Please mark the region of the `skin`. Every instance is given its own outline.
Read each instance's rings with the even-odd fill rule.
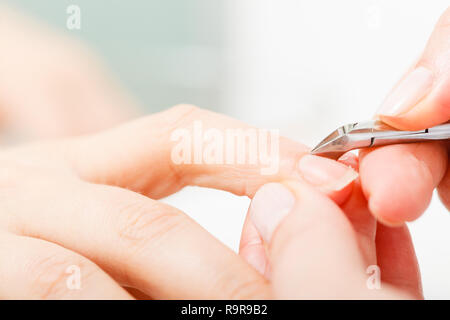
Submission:
[[[309,151],[307,147],[284,138],[280,142],[281,167],[277,175],[262,176],[258,165],[172,165],[170,133],[179,128],[190,127],[197,119],[215,129],[250,127],[227,117],[185,105],[96,134],[2,150],[0,154],[0,193],[2,197],[0,223],[0,257],[9,257],[0,261],[0,298],[22,298],[29,299],[52,298],[80,299],[95,298],[121,299],[152,298],[421,298],[420,275],[408,231],[403,222],[417,218],[428,205],[432,190],[437,186],[445,206],[449,206],[450,175],[447,170],[447,146],[437,143],[391,146],[363,152],[359,159],[348,156],[342,162],[359,170],[361,178],[337,191],[321,190],[305,183],[296,168],[297,163]],[[4,73],[15,77],[3,79],[0,92],[5,122],[36,137],[52,137],[99,130],[127,118],[120,106],[133,104],[118,96],[102,76],[91,76],[93,61],[85,56],[70,59],[63,38],[39,37],[35,43],[48,43],[53,50],[44,49],[39,59],[26,67],[13,59],[17,54],[10,43],[2,53],[14,68]],[[240,256],[229,250],[182,212],[156,200],[191,185],[215,188],[252,198],[262,185],[279,181],[291,190],[297,200],[295,208],[278,227],[270,243],[264,243],[254,225],[247,218],[242,237]],[[448,120],[448,89],[435,92],[420,102],[421,107],[402,117],[382,119],[399,128],[427,127]],[[419,64],[442,68],[437,74],[445,80],[445,67],[448,56],[448,10],[439,23]],[[70,110],[80,112],[80,116],[62,117],[59,108],[67,99],[54,95],[51,84],[67,78],[67,65],[80,62],[80,73],[68,78],[80,84],[91,78],[93,82],[74,91],[77,85],[63,85],[71,97],[82,97]],[[382,268],[383,290],[367,291],[365,267],[376,263]],[[91,119],[107,119],[101,112],[118,116],[104,124],[92,123],[84,127],[84,113],[77,106],[89,106],[94,101],[100,113]],[[67,290],[65,269],[71,265],[81,266],[83,290]],[[305,267],[304,256],[316,256],[315,265],[332,264],[337,268],[322,273]],[[19,33],[36,30],[20,19],[9,19]],[[18,93],[27,86],[37,107],[30,111],[28,101]],[[322,248],[331,248],[349,258],[336,261]],[[36,91],[36,83],[27,83],[30,67],[41,80]],[[31,50],[19,38],[16,42],[20,52]],[[61,52],[46,63],[44,52]],[[298,217],[313,213],[309,225]],[[376,222],[375,218],[384,223],[401,226],[393,229]],[[313,228],[318,218],[323,228]],[[340,282],[343,274],[347,275],[345,283]],[[33,37],[46,33],[40,29]],[[39,58],[38,46],[32,49]],[[336,294],[330,297],[330,287]]]
[[[276,298],[287,299],[413,299],[422,298],[419,273],[410,237],[406,225],[399,228],[388,228],[375,222],[367,207],[367,203],[358,183],[354,184],[353,192],[346,204],[340,207],[316,189],[299,181],[283,181],[282,184],[292,192],[296,199],[294,207],[278,226],[267,244],[267,260],[271,267],[270,278],[272,293]],[[366,268],[377,263],[381,270],[382,287],[378,290],[368,289],[366,282],[368,278]],[[394,238],[397,242],[391,242]]]
[[[423,299],[420,272],[410,234],[405,224],[395,228],[388,227],[376,221],[369,208],[359,178],[352,186],[351,195],[344,195],[335,202],[327,195],[301,180],[279,182],[292,192],[296,199],[294,207],[277,227],[269,243],[263,240],[248,215],[245,223],[240,246],[240,254],[271,283],[272,293],[276,298],[287,299]],[[366,282],[369,277],[366,270],[370,265],[377,265],[380,269],[382,283],[380,291],[368,289]],[[350,159],[345,163],[357,169],[354,159]]]
[[[406,221],[411,221],[416,219],[422,214],[429,204],[433,190],[437,187],[442,202],[450,211],[450,174],[448,168],[448,143],[433,143],[402,145],[397,145],[382,147],[372,150],[366,150],[360,153],[360,174],[364,192],[369,201],[369,207],[374,215],[379,219],[390,225],[398,225]],[[381,116],[382,120],[395,127],[407,130],[414,130],[428,128],[438,124],[447,122],[450,118],[450,7],[443,14],[439,20],[430,38],[422,55],[413,67],[425,67],[433,72],[434,77],[433,86],[429,93],[407,112],[396,116]],[[380,172],[387,173],[380,176]]]
[[[365,265],[376,263],[381,269],[382,279],[390,285],[386,294],[391,298],[418,298],[422,297],[419,271],[408,230],[404,222],[417,219],[428,206],[435,187],[444,205],[450,210],[450,171],[448,167],[448,152],[449,144],[445,142],[429,142],[401,145],[393,145],[361,151],[356,161],[347,155],[347,159],[339,160],[359,169],[360,178],[358,183],[354,184],[354,191],[350,199],[342,198],[334,202],[341,206],[339,210],[312,207],[323,205],[319,200],[305,207],[306,212],[299,210],[290,214],[289,223],[282,221],[280,229],[295,228],[295,213],[305,215],[309,211],[320,212],[329,211],[327,218],[321,219],[320,224],[333,224],[332,229],[340,224],[332,219],[346,220],[352,230],[345,233],[332,232],[325,227],[328,232],[321,238],[314,234],[314,242],[327,242],[327,246],[334,246],[352,234],[356,234],[352,242],[348,240],[347,250],[352,250],[356,241]],[[433,72],[434,78],[432,90],[407,112],[394,116],[378,115],[381,120],[399,129],[410,130],[424,129],[450,120],[449,72],[450,68],[450,7],[444,13],[438,22],[421,57],[412,68],[425,67]],[[264,243],[252,221],[247,217],[241,239],[240,254],[262,274],[276,283],[273,264],[279,264],[271,256],[271,244]],[[298,272],[303,280],[301,284],[309,283],[312,291],[299,292],[295,290],[295,282],[290,296],[323,298],[330,289],[329,284],[333,282],[333,276],[340,278],[342,270],[337,274],[332,274],[331,282],[322,281],[328,274],[318,276],[313,272],[306,276]],[[360,287],[353,290],[344,285],[345,290],[335,297],[367,298],[367,291]],[[298,264],[300,269],[303,260],[298,248],[293,245],[294,249],[286,259],[289,263]],[[286,183],[300,200],[309,198],[304,195],[307,191],[302,187],[292,187],[293,183]],[[357,254],[357,258],[350,263],[355,277],[360,276],[361,265]],[[327,257],[321,257],[316,264],[326,264]],[[342,268],[345,264],[331,261],[336,268]],[[336,236],[334,241],[330,241],[330,235]],[[338,217],[331,217],[333,210]],[[313,239],[307,239],[305,243],[311,243]],[[287,284],[293,279],[285,279]],[[287,277],[281,273],[278,277]]]
[[[243,259],[222,244],[178,209],[157,201],[157,199],[177,191],[187,185],[210,187],[252,197],[258,188],[265,183],[300,177],[295,165],[307,152],[304,146],[284,138],[280,140],[281,165],[278,174],[270,176],[260,175],[260,165],[173,165],[170,157],[174,142],[170,141],[170,133],[179,128],[187,128],[199,120],[215,128],[250,128],[236,120],[188,105],[181,105],[161,113],[146,117],[101,133],[75,138],[6,149],[0,153],[1,216],[0,221],[0,256],[9,257],[0,264],[1,283],[0,297],[5,299],[20,298],[34,299],[47,298],[102,298],[115,299],[134,298],[128,293],[159,299],[181,298],[186,299],[235,299],[275,297],[268,281]],[[79,265],[87,280],[82,290],[67,290],[65,271],[69,265]],[[351,195],[351,180],[349,185],[329,194],[328,198],[341,201]]]
[[[170,153],[174,143],[170,141],[170,133],[177,129],[191,126],[194,121],[200,120],[214,128],[250,128],[238,121],[188,105],[181,105],[158,114],[152,115],[99,134],[52,142],[34,144],[2,151],[0,157],[2,168],[0,175],[1,197],[0,238],[0,256],[11,257],[0,263],[1,273],[0,298],[133,298],[121,287],[134,288],[152,298],[266,298],[270,296],[270,289],[266,280],[241,258],[214,238],[181,211],[155,200],[177,191],[188,184],[216,188],[251,197],[262,184],[298,175],[295,164],[306,152],[304,146],[283,138],[280,143],[282,158],[279,174],[272,176],[261,176],[259,165],[172,165]],[[80,291],[65,290],[66,278],[63,273],[69,265],[80,265],[82,274],[87,274],[87,282]]]
[[[261,176],[259,165],[187,165],[176,167],[170,165],[170,131],[191,126],[194,121],[201,120],[213,127],[248,127],[238,121],[191,106],[181,105],[158,114],[152,115],[99,134],[8,149],[0,153],[1,216],[0,221],[0,255],[9,259],[0,259],[0,297],[4,299],[82,299],[97,298],[120,299],[146,298],[163,299],[245,299],[319,297],[341,298],[348,297],[377,298],[421,298],[420,279],[414,252],[406,227],[392,229],[378,226],[367,208],[367,202],[357,181],[329,194],[314,188],[301,179],[294,164],[307,153],[304,146],[283,138],[280,144],[282,157],[279,173],[273,176]],[[292,215],[311,214],[325,226],[317,230],[295,218],[288,223],[282,223],[270,244],[264,244],[260,249],[268,247],[267,264],[271,266],[272,276],[269,281],[243,259],[225,246],[179,210],[155,200],[188,185],[206,186],[253,197],[258,188],[269,182],[285,180],[296,195],[302,195]],[[301,231],[314,238],[307,239],[308,249],[322,252],[323,246],[335,246],[344,253],[351,252],[352,260],[342,259],[344,270],[359,270],[347,280],[349,287],[342,287],[336,296],[321,296],[318,285],[329,278],[311,284],[296,292],[290,280],[319,279],[320,274],[307,274],[312,270],[293,269],[302,255],[298,249]],[[376,294],[367,291],[363,285],[353,286],[363,279],[365,266],[378,260],[384,269],[386,288]],[[83,284],[82,290],[67,290],[65,269],[72,265],[80,266]],[[355,165],[356,159],[348,159],[348,165]],[[315,263],[327,261],[326,254]],[[390,241],[394,236],[397,240],[393,246]],[[140,143],[121,143],[134,140]],[[406,273],[401,265],[408,266]]]

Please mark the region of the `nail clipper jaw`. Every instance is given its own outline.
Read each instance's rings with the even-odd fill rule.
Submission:
[[[337,160],[341,156],[345,153],[351,150],[370,146],[373,135],[372,133],[372,129],[369,123],[358,124],[357,122],[340,127],[334,131],[317,145],[311,152],[311,154],[317,155]]]
[[[348,138],[346,133],[345,126],[339,128],[334,131],[317,145],[316,147],[311,150],[311,154],[325,157],[338,160],[337,159],[347,151]]]

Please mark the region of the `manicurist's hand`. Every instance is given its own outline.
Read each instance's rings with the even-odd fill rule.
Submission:
[[[369,200],[369,207],[375,216],[389,224],[400,224],[404,221],[412,221],[421,215],[429,204],[433,191],[437,186],[442,203],[450,210],[450,172],[448,168],[448,143],[434,142],[427,142],[414,144],[396,145],[381,147],[371,151],[361,152],[360,173],[364,192]],[[383,121],[397,128],[408,130],[423,129],[449,121],[450,117],[450,9],[447,9],[438,22],[420,58],[406,73],[385,100],[377,114]]]
[[[376,222],[369,210],[358,181],[354,183],[352,194],[341,207],[317,189],[301,181],[283,181],[279,183],[270,183],[263,186],[256,193],[251,203],[247,225],[252,224],[254,233],[260,235],[259,242],[255,236],[252,243],[245,242],[242,248],[267,261],[264,265],[260,265],[259,270],[264,270],[265,277],[269,278],[271,297],[277,299],[413,299],[422,298],[420,276],[414,251],[407,227],[390,228]],[[258,245],[261,250],[255,250]]]
[[[177,191],[188,184],[216,188],[251,197],[262,184],[289,179],[308,181],[324,191],[328,196],[317,196],[317,201],[325,201],[325,208],[331,208],[334,215],[338,211],[329,198],[341,204],[352,192],[352,181],[358,176],[354,170],[335,161],[308,156],[306,147],[283,138],[270,141],[269,145],[280,146],[273,154],[275,162],[221,162],[219,158],[200,157],[200,161],[195,162],[196,151],[183,155],[179,138],[185,133],[185,143],[197,141],[195,127],[201,125],[205,135],[220,137],[233,129],[242,130],[254,129],[233,119],[183,104],[161,113],[146,117],[105,132],[71,139],[42,143],[2,150],[0,156],[0,299],[21,298],[29,299],[50,298],[83,298],[132,299],[136,296],[163,298],[267,298],[273,296],[269,282],[242,258],[226,247],[186,215],[175,208],[156,200]],[[227,148],[226,155],[232,150],[237,157],[248,155],[236,146],[236,150]],[[313,227],[307,234],[313,235],[320,230]],[[77,274],[81,282],[76,286]],[[267,161],[267,155],[260,156]]]

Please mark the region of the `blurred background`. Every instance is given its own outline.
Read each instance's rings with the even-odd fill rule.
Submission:
[[[421,52],[439,16],[449,5],[448,0],[342,0],[229,0],[225,1],[205,0],[135,0],[131,1],[111,0],[15,0],[6,3],[50,26],[55,32],[84,42],[95,52],[116,80],[118,86],[126,90],[138,113],[150,113],[162,110],[179,103],[189,103],[226,114],[257,126],[280,129],[281,133],[309,145],[314,145],[333,129],[343,124],[370,118],[389,90]],[[426,298],[450,298],[450,216],[435,196],[425,216],[410,225],[421,268]],[[244,217],[250,200],[218,191],[198,188],[187,188],[165,200],[188,213],[221,240],[236,251]],[[67,17],[66,9],[69,5],[77,5],[81,11],[81,29],[68,30],[66,23]]]

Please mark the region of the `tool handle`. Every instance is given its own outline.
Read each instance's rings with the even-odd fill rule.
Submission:
[[[406,131],[391,131],[392,134],[388,131],[374,137],[372,141],[371,146],[380,146],[385,145],[407,143],[420,142],[434,140],[446,140],[450,139],[450,123],[447,123],[439,125],[420,131],[414,131],[410,132]]]
[[[443,140],[450,139],[450,123],[446,123],[444,124],[438,125],[434,127],[428,129],[428,133],[430,137],[430,139],[435,140]]]

